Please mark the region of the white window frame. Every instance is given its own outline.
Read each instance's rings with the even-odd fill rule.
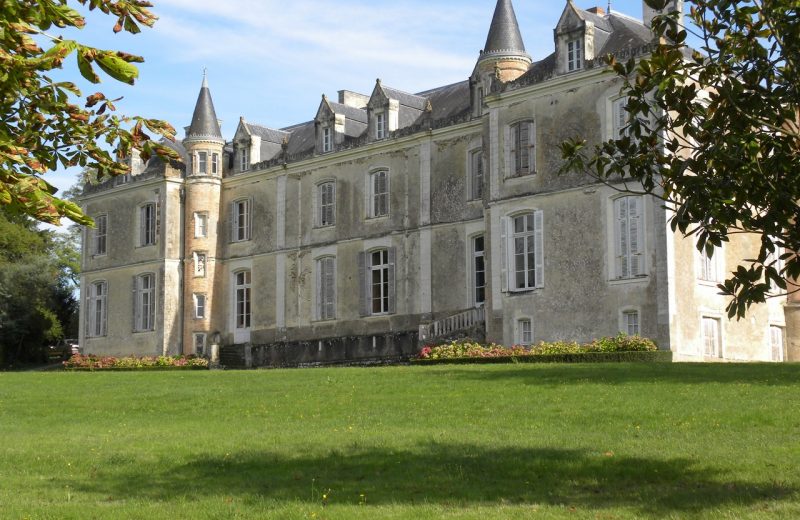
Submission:
[[[209,155],[207,151],[197,151],[197,172],[195,173],[202,174],[208,174],[208,155]]]
[[[323,153],[331,152],[333,148],[332,143],[332,129],[328,126],[324,126],[322,129],[322,149]]]
[[[697,273],[698,281],[712,284],[715,286],[720,282],[724,271],[724,247],[714,247],[713,256],[709,257],[704,249],[701,251],[697,251]]]
[[[240,242],[250,240],[251,234],[251,224],[252,218],[251,205],[251,199],[246,199],[235,200],[231,205],[231,221],[232,225],[231,232],[231,242]]]
[[[533,343],[533,321],[531,317],[527,316],[515,319],[515,340],[514,342],[516,345],[529,346]]]
[[[317,227],[323,227],[334,226],[336,223],[336,182],[331,180],[327,180],[317,184],[317,198],[316,196],[317,208],[316,223]]]
[[[233,272],[233,308],[234,328],[238,330],[249,330],[251,327],[252,313],[252,274],[250,269],[243,269]]]
[[[637,195],[629,195],[612,199],[611,214],[613,245],[612,243],[613,271],[612,280],[633,280],[647,277],[647,268],[645,226],[645,198]],[[631,207],[635,207],[635,214],[631,213]]]
[[[107,336],[107,307],[108,283],[104,280],[99,280],[91,283],[89,287],[87,325],[87,337],[102,337]]]
[[[784,355],[786,343],[785,327],[782,325],[770,324],[768,328],[768,333],[770,352],[770,360],[777,362],[783,362],[785,358]]]
[[[211,156],[211,174],[217,175],[219,172],[219,154],[217,153],[212,153]]]
[[[134,318],[134,332],[149,332],[155,330],[156,306],[156,276],[152,273],[144,273],[136,276],[136,286]]]
[[[619,330],[624,333],[630,336],[641,335],[641,314],[639,308],[625,308],[620,311],[620,325]]]
[[[584,39],[582,36],[575,39],[572,39],[566,42],[567,50],[566,57],[567,61],[566,68],[567,72],[574,72],[583,69],[583,56],[584,52],[583,45]]]
[[[389,169],[382,168],[371,171],[368,176],[368,217],[373,218],[388,217],[390,213],[390,180]],[[385,190],[379,192],[378,181],[382,176],[385,181]]]
[[[330,255],[317,258],[315,262],[316,278],[316,320],[336,320],[337,291],[336,282],[336,257]]]
[[[507,143],[507,149],[506,158],[507,162],[506,173],[506,177],[522,177],[534,174],[536,173],[536,127],[534,119],[524,119],[512,123],[508,125],[506,133]],[[525,164],[523,158],[527,158],[527,167]],[[527,140],[523,139],[525,133],[527,133]]]
[[[194,238],[206,238],[208,235],[208,222],[209,216],[208,212],[194,212]]]
[[[193,293],[193,300],[194,310],[193,315],[195,319],[206,319],[207,297],[205,293]]]
[[[626,109],[628,98],[626,95],[612,100],[611,105],[611,115],[612,119],[611,138],[617,140],[629,135],[629,127],[630,115]]]
[[[143,204],[139,208],[139,243],[140,247],[152,246],[157,244],[157,204],[153,202]]]
[[[95,227],[93,230],[93,238],[92,242],[93,254],[95,256],[105,256],[107,253],[108,219],[108,214],[102,214],[96,216],[94,219],[95,223]]]
[[[249,144],[241,144],[239,150],[238,156],[239,162],[239,170],[242,172],[247,172],[250,168],[250,153]]]
[[[506,290],[510,292],[522,292],[544,287],[543,214],[542,210],[537,210],[513,214],[506,217],[503,227],[503,234],[506,256],[504,264],[505,270]],[[517,272],[525,272],[524,283],[518,283]],[[517,247],[520,243],[525,251],[521,257],[516,253]],[[523,231],[517,231],[515,227],[518,222],[523,222]],[[533,254],[532,265],[530,255]]]
[[[389,279],[391,266],[388,249],[383,248],[368,252],[370,259],[368,278],[370,298],[369,304],[370,316],[389,314],[390,304],[390,283]],[[380,263],[375,264],[376,254]],[[376,299],[376,287],[378,287],[378,296]]]
[[[486,178],[484,170],[483,157],[483,151],[481,148],[473,149],[468,152],[468,175],[469,187],[468,200],[482,200],[484,192],[486,188]]]
[[[377,140],[381,140],[387,137],[387,115],[385,111],[379,111],[375,113],[375,136]]]
[[[719,316],[706,315],[702,315],[700,324],[701,342],[701,354],[703,357],[722,358],[724,353],[724,346],[722,332],[722,321]]]
[[[472,282],[470,287],[471,291],[471,302],[474,306],[478,307],[485,304],[487,287],[486,252],[486,243],[485,234],[473,235],[470,240],[471,252],[471,270],[470,268]],[[481,250],[477,249],[478,240],[481,240]],[[482,273],[483,285],[479,283]]]

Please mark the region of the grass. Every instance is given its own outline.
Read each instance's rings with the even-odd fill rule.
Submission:
[[[561,518],[613,519],[636,518],[800,518],[800,365],[578,364],[348,368],[230,372],[0,373],[0,518],[18,519],[314,518],[318,519]]]

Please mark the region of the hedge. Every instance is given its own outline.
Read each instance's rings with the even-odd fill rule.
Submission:
[[[417,365],[458,364],[486,364],[509,363],[602,363],[625,362],[663,362],[667,363],[672,361],[672,351],[630,351],[628,352],[593,352],[515,356],[493,357],[474,357],[431,359],[412,359],[411,363]]]

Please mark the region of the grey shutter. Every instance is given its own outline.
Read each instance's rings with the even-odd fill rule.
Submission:
[[[511,240],[509,236],[510,222],[510,217],[501,217],[500,221],[501,235],[501,292],[507,292],[511,290],[509,263],[510,256],[509,253]]]
[[[154,231],[153,244],[157,244],[159,241],[160,232],[161,228],[161,206],[160,201],[156,201],[154,205],[154,220],[155,218],[154,227]]]
[[[627,217],[627,203],[626,198],[620,198],[615,201],[616,230],[617,240],[615,245],[617,253],[617,278],[624,278],[629,275],[627,233],[627,227],[626,223]]]
[[[323,284],[324,276],[323,272],[324,268],[324,258],[316,260],[315,299],[315,303],[313,311],[313,319],[318,320],[322,319],[324,312],[323,294],[324,294]]]
[[[528,123],[529,126],[528,143],[526,143],[528,147],[529,165],[529,173],[536,173],[536,131],[535,120]]]
[[[543,232],[543,211],[536,211],[534,214],[534,240],[535,262],[535,288],[543,287],[544,281],[544,273]]]
[[[388,273],[388,294],[389,298],[388,307],[388,313],[393,314],[396,312],[396,248],[391,246],[388,250],[388,260],[389,264]]]
[[[139,330],[140,318],[140,309],[138,303],[138,294],[137,289],[138,283],[137,276],[132,276],[132,308],[133,324],[132,329],[135,333]]]
[[[362,317],[370,315],[370,305],[368,276],[367,253],[362,251],[358,253],[358,267],[359,289],[359,313]]]
[[[230,204],[230,219],[231,225],[230,230],[231,234],[229,242],[237,241],[237,235],[238,219],[236,207],[236,202]]]
[[[335,318],[335,259],[332,257],[327,257],[325,261],[324,279],[323,282],[325,290],[323,303],[324,307],[324,315],[325,319],[330,319]]]
[[[641,206],[639,197],[630,197],[628,210],[629,226],[630,268],[630,276],[637,276],[643,273],[642,259],[642,245]]]

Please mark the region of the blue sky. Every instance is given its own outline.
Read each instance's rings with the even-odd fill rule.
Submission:
[[[111,97],[125,97],[117,105],[120,113],[167,119],[183,137],[183,127],[189,124],[205,67],[208,71],[208,80],[224,136],[230,140],[241,115],[249,121],[277,128],[313,119],[323,92],[334,99],[338,90],[345,89],[370,94],[377,77],[385,84],[404,91],[417,92],[467,79],[486,38],[496,0],[290,0],[153,0],[160,21],[136,36],[112,32],[113,18],[96,13],[88,13],[86,29],[63,34],[97,47],[125,51],[144,56],[146,61],[139,66],[140,77],[134,87],[122,85],[103,75],[103,83],[94,86],[80,79],[73,60],[66,61],[63,76],[78,83],[85,96],[99,90]],[[553,51],[553,29],[566,3],[562,1],[514,0],[514,6],[528,53],[537,61]],[[641,19],[642,1],[612,1],[612,9]],[[48,180],[62,190],[75,183],[76,170],[47,174]],[[607,7],[607,3],[576,0],[578,7]]]

